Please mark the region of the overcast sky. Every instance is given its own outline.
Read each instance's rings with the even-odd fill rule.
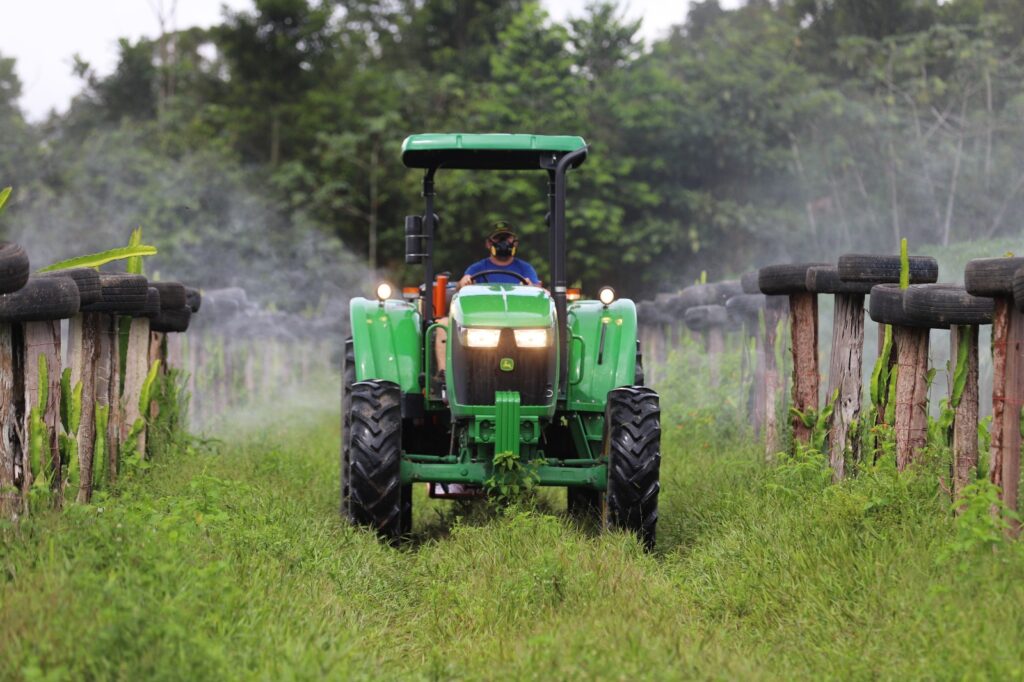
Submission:
[[[136,38],[158,34],[157,8],[170,6],[174,0],[39,0],[25,1],[6,0],[0,15],[0,55],[17,58],[17,72],[25,87],[21,106],[31,120],[40,120],[52,109],[65,110],[71,97],[81,86],[71,72],[73,54],[79,54],[101,74],[109,73],[115,65],[117,39],[121,37]],[[627,0],[627,16],[643,18],[642,35],[649,40],[663,35],[668,27],[683,20],[690,0]],[[252,0],[177,0],[176,24],[178,28],[218,23],[223,5],[235,9],[252,7]],[[555,19],[581,14],[587,0],[542,0]],[[723,6],[734,6],[738,0],[725,0]]]

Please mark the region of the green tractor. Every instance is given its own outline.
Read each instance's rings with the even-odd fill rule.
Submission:
[[[392,298],[390,285],[378,286],[377,299],[355,298],[350,303],[351,336],[345,344],[342,400],[343,438],[341,472],[342,513],[351,523],[373,528],[383,538],[395,544],[411,532],[413,484],[427,482],[431,497],[458,497],[531,485],[567,487],[568,512],[582,521],[635,532],[648,549],[654,546],[658,507],[660,455],[660,411],[658,394],[644,386],[635,304],[605,287],[596,300],[582,300],[566,287],[566,175],[585,161],[588,147],[581,137],[514,134],[426,134],[407,137],[401,149],[405,166],[423,170],[424,215],[406,217],[406,263],[423,265],[423,282],[403,298]],[[435,210],[434,175],[439,169],[538,170],[548,175],[550,290],[535,286],[474,282],[456,291],[444,275],[435,276],[432,249],[439,222]],[[446,371],[436,386],[435,337],[444,328]]]

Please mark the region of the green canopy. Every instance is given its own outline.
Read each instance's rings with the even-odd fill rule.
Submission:
[[[407,136],[402,145],[402,160],[405,166],[412,168],[456,168],[525,170],[542,168],[541,162],[542,156],[555,158],[586,147],[585,141],[579,136],[514,134],[493,134],[432,133]],[[585,160],[585,155],[572,165],[578,166]]]

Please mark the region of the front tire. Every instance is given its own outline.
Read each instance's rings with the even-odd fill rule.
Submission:
[[[364,381],[352,384],[350,416],[348,499],[349,517],[353,523],[373,528],[381,538],[395,545],[408,530],[405,526],[412,506],[403,506],[403,487],[401,481],[401,392],[397,383],[382,381]]]
[[[342,371],[341,406],[341,437],[340,486],[340,500],[341,514],[344,519],[352,522],[349,491],[349,464],[350,460],[349,453],[351,398],[352,387],[356,381],[355,372],[354,345],[351,337],[345,340],[344,347]]]
[[[627,530],[636,534],[648,551],[654,549],[658,514],[658,497],[660,489],[660,412],[659,397],[652,389],[637,386],[614,389],[608,393],[605,416],[605,455],[608,466],[607,506],[609,523],[612,527]]]

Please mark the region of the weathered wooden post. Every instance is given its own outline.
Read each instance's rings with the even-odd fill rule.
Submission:
[[[830,464],[835,482],[846,477],[846,462],[848,455],[856,456],[857,441],[850,435],[858,421],[861,408],[864,335],[864,300],[872,285],[868,282],[842,282],[837,266],[816,266],[807,270],[807,287],[810,292],[834,296],[833,334],[826,401],[834,401],[829,426],[828,446]]]
[[[701,305],[687,309],[684,318],[685,324],[691,331],[705,334],[709,363],[710,385],[716,387],[719,383],[719,361],[724,348],[724,327],[728,322],[728,315],[724,306],[718,305]]]
[[[30,491],[34,485],[56,491],[61,490],[61,459],[58,441],[61,426],[60,419],[61,375],[62,369],[60,320],[70,318],[78,313],[80,302],[78,287],[72,279],[55,277],[33,277],[17,292],[0,297],[0,320],[22,323],[21,336],[23,345],[23,389],[24,403],[21,428],[24,437],[22,490],[27,511]],[[59,504],[59,496],[54,501]]]
[[[760,320],[766,304],[766,295],[759,294],[735,294],[726,301],[725,306],[730,317],[738,321],[744,331],[744,341],[749,338],[754,339],[754,355],[752,365],[749,369],[751,376],[746,397],[749,418],[756,434],[760,434],[763,425],[765,404],[764,385],[764,341],[760,326]],[[744,358],[747,354],[746,343],[744,345]]]
[[[1000,488],[1003,502],[1010,509],[1016,511],[1020,471],[1021,430],[1020,425],[1021,409],[1024,399],[1024,316],[1014,304],[1015,275],[1024,265],[1024,258],[1017,257],[975,259],[967,263],[964,276],[966,291],[973,296],[994,298],[992,341],[993,383],[992,394],[993,416],[990,433],[989,480]],[[1011,527],[1015,535],[1020,528],[1011,520]]]
[[[994,310],[993,299],[971,296],[961,285],[947,284],[911,285],[904,294],[904,311],[910,320],[938,329],[951,328],[951,368],[960,381],[954,381],[950,391],[950,406],[955,412],[952,443],[954,458],[953,493],[958,496],[969,482],[978,463],[978,326],[991,323]]]
[[[18,403],[22,399],[18,394],[22,385],[23,359],[21,355],[20,330],[12,323],[0,322],[0,518],[10,519],[19,514],[21,498],[19,491],[23,446],[20,434]],[[22,246],[9,242],[0,242],[0,295],[6,296],[23,288],[29,279],[30,266],[28,257]]]
[[[123,456],[137,456],[140,460],[145,458],[147,437],[145,425],[148,416],[148,409],[145,414],[140,403],[144,386],[150,369],[149,354],[150,322],[161,313],[161,296],[160,289],[151,283],[147,291],[147,297],[144,309],[130,318],[127,347],[125,355],[124,383],[122,404],[123,416],[120,426],[119,441]],[[134,452],[129,451],[129,447],[134,447]]]
[[[792,424],[795,441],[805,443],[810,442],[811,430],[799,415],[813,414],[818,408],[819,381],[818,348],[818,316],[817,295],[807,290],[807,272],[810,267],[828,265],[824,263],[774,264],[759,270],[759,285],[761,292],[770,295],[788,295],[791,326],[790,340],[793,360],[793,402],[794,414]]]

